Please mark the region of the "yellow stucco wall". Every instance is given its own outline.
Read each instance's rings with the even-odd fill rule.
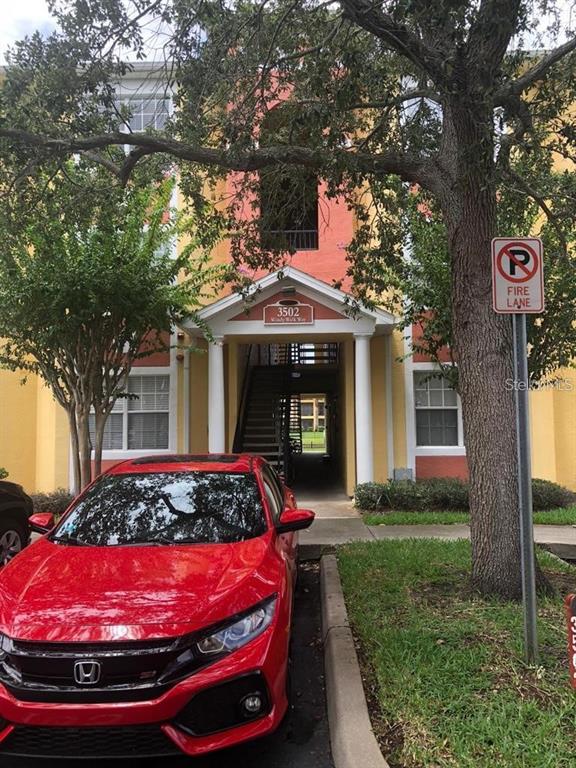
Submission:
[[[394,331],[392,335],[392,384],[393,406],[394,446],[394,468],[406,468],[408,463],[407,456],[406,411],[406,403],[404,369],[402,358],[405,352],[404,347],[404,339],[402,331]]]
[[[371,345],[371,374],[372,394],[373,428],[374,481],[383,482],[388,478],[387,435],[388,430],[386,408],[386,339],[382,336],[373,338]]]
[[[199,454],[207,452],[208,448],[208,366],[207,343],[199,339],[196,344],[199,350],[190,354],[190,452]]]
[[[576,370],[562,371],[564,384],[554,389],[555,410],[554,408],[555,426],[556,470],[556,481],[576,491]]]
[[[354,389],[354,351],[353,340],[349,339],[341,343],[340,350],[340,389],[341,395],[339,405],[342,410],[340,414],[340,454],[344,488],[349,497],[353,495],[356,480],[355,465],[355,434]]]
[[[36,474],[36,427],[37,405],[37,379],[33,376],[29,378],[26,384],[21,384],[23,374],[0,370],[0,466],[9,471],[9,479],[21,484],[29,492],[37,491]]]
[[[69,434],[67,418],[65,412],[55,401],[50,390],[39,381],[37,388],[36,410],[37,414],[36,429],[36,485],[35,490],[46,492],[59,488],[68,488],[70,476],[69,467]]]

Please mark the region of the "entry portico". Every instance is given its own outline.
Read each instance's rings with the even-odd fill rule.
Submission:
[[[200,310],[198,324],[189,323],[185,328],[194,337],[204,336],[203,325],[211,330],[207,353],[208,397],[208,449],[214,453],[232,451],[244,404],[242,394],[249,372],[250,360],[254,361],[253,346],[267,350],[268,360],[288,345],[310,350],[329,346],[342,348],[337,367],[321,371],[331,377],[334,406],[333,423],[338,425],[338,440],[341,447],[340,458],[344,468],[341,476],[349,493],[354,483],[375,480],[375,458],[380,444],[393,447],[393,437],[382,433],[393,431],[392,423],[386,416],[392,409],[392,376],[377,367],[392,365],[391,336],[395,321],[394,316],[386,311],[353,306],[351,296],[291,266],[255,281],[248,298],[233,293]],[[297,387],[312,376],[312,356],[308,354],[293,377],[292,391],[311,391]],[[377,475],[388,475],[394,459],[388,455],[385,470]],[[375,343],[378,348],[378,361],[373,360],[372,350]],[[374,370],[378,381],[384,391],[375,387]],[[236,412],[236,426],[231,427]],[[227,414],[231,418],[227,430]],[[320,383],[308,386],[324,386]]]

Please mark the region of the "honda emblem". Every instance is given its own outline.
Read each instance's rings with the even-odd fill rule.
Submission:
[[[81,661],[76,661],[74,665],[74,676],[75,682],[79,685],[94,685],[99,682],[101,675],[101,663],[95,660],[83,660]]]

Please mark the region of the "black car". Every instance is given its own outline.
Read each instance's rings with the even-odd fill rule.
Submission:
[[[18,484],[6,481],[0,481],[0,565],[4,565],[10,560],[28,544],[30,539],[30,530],[28,519],[33,511],[33,501]]]

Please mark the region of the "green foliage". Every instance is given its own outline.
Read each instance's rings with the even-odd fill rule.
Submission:
[[[40,493],[30,494],[33,504],[34,512],[50,512],[56,515],[60,515],[65,511],[72,501],[74,497],[69,491],[63,488],[59,488],[51,493]]]
[[[5,478],[8,477],[8,473],[7,470],[1,467],[0,468],[0,480]]]
[[[415,539],[350,544],[338,549],[339,568],[350,619],[364,661],[363,678],[368,681],[376,732],[386,743],[386,756],[391,765],[457,768],[571,768],[576,758],[572,729],[576,710],[576,699],[568,681],[565,619],[561,598],[541,597],[538,602],[538,628],[542,658],[538,667],[527,667],[522,654],[523,613],[520,605],[496,599],[484,599],[470,588],[470,542]],[[575,569],[542,552],[537,557],[554,584],[563,592],[574,581]]]
[[[414,482],[406,480],[397,481],[391,480],[386,483],[366,483],[355,486],[355,505],[363,510],[376,512],[382,510],[407,511],[411,512],[424,511],[467,511],[469,507],[469,491],[468,484],[456,478],[435,478]],[[568,507],[576,503],[576,494],[555,483],[539,479],[532,479],[533,510],[551,510]],[[460,520],[450,520],[450,522],[460,522]]]
[[[147,166],[124,187],[109,184],[107,173],[101,166],[79,159],[38,174],[15,200],[6,199],[0,221],[0,366],[38,375],[49,385],[56,399],[68,411],[73,441],[78,441],[81,459],[82,486],[90,479],[88,412],[94,410],[96,422],[95,460],[98,473],[103,426],[118,396],[125,392],[128,374],[134,361],[164,349],[174,324],[192,315],[224,271],[208,263],[209,251],[219,233],[205,228],[200,239],[194,236],[194,221],[186,207],[177,213],[170,207],[175,183],[172,177],[158,174],[153,166]],[[187,236],[187,244],[174,254],[174,239]]]
[[[532,486],[533,506],[534,510],[552,510],[558,508],[565,508],[570,506],[576,504],[576,494],[564,487],[548,480],[538,479],[532,479]]]

